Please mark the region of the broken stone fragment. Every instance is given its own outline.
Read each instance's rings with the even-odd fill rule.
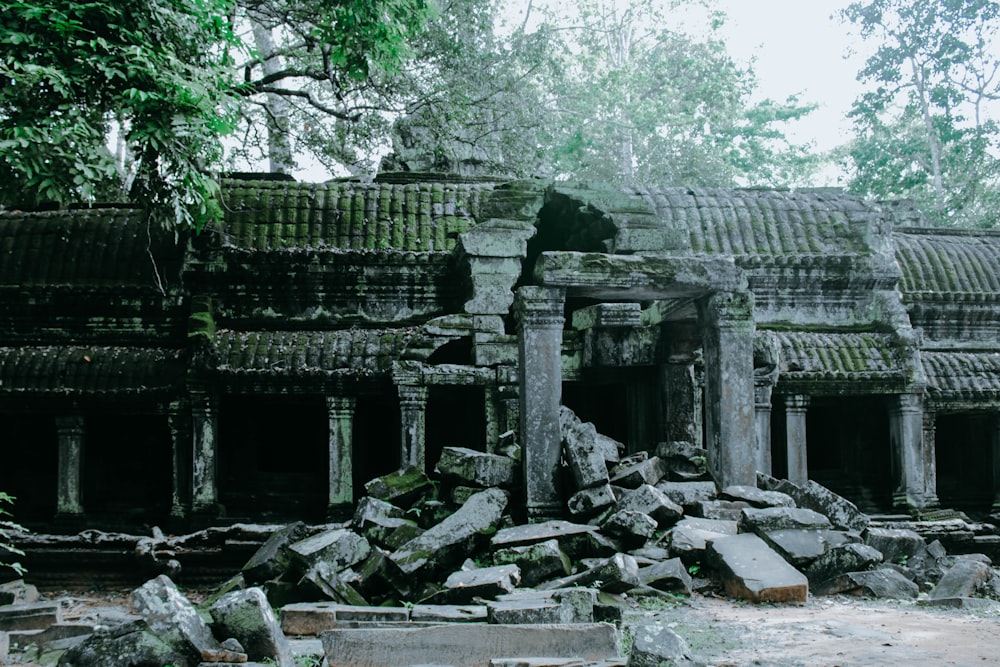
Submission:
[[[618,539],[628,548],[635,548],[640,546],[655,534],[658,526],[658,522],[646,513],[628,510],[619,510],[610,516],[602,525],[602,530],[605,534]]]
[[[290,545],[306,537],[308,530],[307,526],[302,522],[296,522],[281,528],[273,533],[269,537],[254,554],[243,567],[241,572],[246,583],[253,585],[276,578],[282,574],[288,567],[290,563],[290,556],[287,549]]]
[[[619,511],[633,511],[645,513],[657,521],[658,525],[662,527],[671,525],[683,516],[683,508],[672,501],[654,486],[647,484],[643,484],[637,488],[629,491],[623,495],[616,506]]]
[[[667,471],[664,463],[659,457],[653,456],[622,469],[619,465],[611,479],[611,484],[622,487],[634,489],[645,484],[656,485],[663,478]]]
[[[742,517],[742,511],[750,507],[748,503],[741,501],[717,500],[702,500],[695,502],[692,511],[693,515],[707,519],[733,521],[739,522]]]
[[[820,530],[832,528],[830,521],[823,515],[808,509],[781,507],[770,507],[766,508],[747,508],[741,511],[740,528],[742,532],[754,532],[760,534],[771,531],[792,529],[801,530]]]
[[[495,551],[492,556],[493,562],[498,565],[511,564],[516,565],[520,568],[522,585],[532,587],[554,576],[565,576],[570,574],[571,570],[570,558],[560,549],[558,540],[553,539],[530,545],[511,547]]]
[[[364,537],[348,529],[336,528],[321,532],[290,545],[288,550],[303,572],[317,562],[322,561],[329,563],[336,572],[366,559],[371,550],[370,545]]]
[[[577,423],[564,431],[563,450],[567,460],[577,489],[583,489],[606,484],[608,480],[608,472],[604,451],[597,441],[597,431],[592,423]]]
[[[807,601],[808,583],[806,577],[765,544],[761,538],[751,533],[732,535],[710,541],[706,553],[706,563],[720,574],[727,594],[754,602],[788,602],[803,603]]]
[[[860,537],[855,534],[849,534],[841,531],[825,530],[780,529],[757,533],[770,547],[779,553],[790,563],[802,570],[833,547],[842,545],[851,541],[860,542]]]
[[[594,622],[597,591],[589,588],[567,588],[560,590],[542,591],[520,590],[487,603],[489,623],[502,624],[583,623]]]
[[[394,518],[403,518],[404,512],[402,509],[386,501],[369,496],[366,496],[359,500],[354,513],[352,525],[358,530],[362,530],[368,521],[375,519]]]
[[[917,585],[895,570],[883,567],[879,569],[860,572],[845,573],[820,583],[814,587],[814,595],[828,595],[843,594],[890,599],[916,599],[920,593]]]
[[[927,548],[924,540],[917,532],[907,529],[900,529],[884,528],[872,526],[867,529],[864,534],[865,543],[879,550],[883,555],[884,563],[904,564],[913,559],[923,559],[927,553]]]
[[[952,567],[945,571],[937,585],[929,592],[927,597],[932,600],[938,600],[948,598],[965,598],[972,597],[984,587],[992,575],[992,571],[988,563],[972,558],[958,557]]]
[[[27,604],[33,603],[39,601],[39,593],[36,587],[32,584],[28,584],[22,579],[15,580],[0,584],[0,605]]]
[[[462,447],[443,447],[436,471],[446,480],[460,485],[474,487],[492,487],[511,488],[516,481],[518,462],[505,456],[481,452]]]
[[[572,559],[579,559],[587,557],[607,557],[617,552],[615,545],[599,534],[597,527],[558,520],[514,526],[498,531],[491,540],[491,547],[496,550],[519,546],[526,546],[553,539],[557,541],[561,550]]]
[[[593,586],[603,591],[611,593],[619,593],[626,592],[641,584],[638,572],[638,564],[633,556],[617,552],[614,556],[601,561],[593,567],[581,573],[560,579],[547,582],[539,587],[541,590],[560,588]]]
[[[670,441],[657,444],[656,454],[664,463],[669,473],[670,479],[674,481],[692,481],[704,479],[708,476],[707,462],[708,453],[706,449],[686,441]]]
[[[850,572],[865,571],[882,562],[883,554],[873,547],[860,543],[847,543],[832,548],[815,560],[804,572],[812,585],[818,584]]]
[[[368,606],[368,602],[349,582],[342,578],[330,563],[323,561],[318,561],[307,570],[299,582],[299,587],[310,587],[316,590],[323,596],[338,603],[362,606]]]
[[[425,531],[419,527],[415,521],[401,518],[383,518],[379,517],[366,520],[362,533],[369,542],[392,551],[421,534]]]
[[[797,485],[787,480],[779,480],[763,473],[757,472],[758,485],[762,488],[787,494],[795,501],[796,506],[821,513],[829,519],[833,526],[841,530],[861,532],[868,526],[869,518],[852,503],[813,480],[809,480],[803,485]]]
[[[687,514],[691,514],[699,501],[705,501],[714,499],[718,491],[714,482],[706,481],[678,482],[665,480],[655,486],[674,502],[682,506]]]
[[[661,624],[632,626],[631,631],[633,638],[631,651],[628,658],[627,667],[660,667],[664,664],[679,667],[693,667],[703,665],[703,662],[695,658],[691,649],[685,640],[671,629]]]
[[[725,500],[743,501],[756,508],[775,507],[796,507],[795,502],[791,496],[781,492],[762,490],[754,486],[744,485],[732,485],[723,489],[719,494],[719,498]]]
[[[659,590],[669,592],[679,592],[690,596],[692,589],[692,579],[680,557],[658,562],[639,568],[638,574],[641,583]]]
[[[485,490],[473,496],[456,512],[418,537],[405,544],[388,557],[405,575],[415,575],[449,567],[469,554],[477,540],[496,528],[508,503],[508,496],[503,490],[493,488]]]
[[[213,626],[217,635],[236,639],[244,649],[249,659],[257,661],[272,661],[279,667],[296,667],[290,646],[264,593],[260,588],[253,587],[225,595],[208,609],[213,621]]]
[[[732,521],[691,517],[685,517],[670,530],[670,553],[681,558],[686,564],[694,564],[702,559],[708,541],[729,535],[736,535],[738,531],[738,525],[736,521]]]
[[[444,590],[435,597],[435,601],[453,604],[467,604],[478,598],[485,600],[493,599],[500,595],[511,593],[519,585],[521,578],[520,570],[517,565],[508,564],[469,570],[459,570],[449,575],[444,584]]]
[[[430,494],[433,490],[433,481],[421,470],[413,467],[393,472],[365,483],[365,489],[368,495],[404,508],[409,507],[422,497]]]
[[[68,649],[59,660],[59,664],[75,667],[133,667],[137,665],[170,665],[174,667],[197,667],[201,661],[201,654],[192,659],[186,651],[181,651],[159,637],[156,632],[151,630],[147,623],[139,620],[108,627],[100,628],[80,643]]]
[[[132,592],[132,604],[135,611],[142,616],[151,631],[160,639],[188,658],[193,664],[197,664],[205,653],[222,650],[209,628],[195,608],[168,577],[161,575],[147,582]]]
[[[608,483],[581,490],[571,496],[567,502],[567,509],[576,518],[583,518],[592,516],[611,506],[617,500],[614,491]]]

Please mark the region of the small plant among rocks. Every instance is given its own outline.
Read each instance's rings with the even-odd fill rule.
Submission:
[[[13,570],[19,575],[23,575],[26,570],[18,560],[10,561],[9,558],[23,556],[24,552],[15,546],[12,541],[12,534],[16,532],[25,532],[26,528],[11,520],[11,513],[3,506],[13,504],[15,497],[0,491],[0,569],[9,568]]]

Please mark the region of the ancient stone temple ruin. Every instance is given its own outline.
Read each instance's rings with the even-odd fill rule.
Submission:
[[[721,484],[753,484],[757,470],[798,481],[814,479],[872,512],[942,506],[987,513],[1000,484],[1000,234],[913,227],[904,212],[836,192],[666,188],[631,192],[532,181],[474,180],[389,175],[372,183],[229,180],[223,184],[224,221],[195,235],[149,227],[142,211],[119,207],[69,211],[0,213],[0,339],[1,489],[17,496],[17,517],[26,524],[51,527],[153,522],[182,525],[289,518],[317,521],[346,512],[371,478],[412,465],[432,471],[445,445],[492,451],[516,442],[523,452],[523,515],[535,519],[562,515],[559,410],[563,404],[635,453],[674,440],[705,445],[710,470]]]

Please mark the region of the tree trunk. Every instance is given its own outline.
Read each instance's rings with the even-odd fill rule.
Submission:
[[[268,148],[269,172],[275,173],[289,174],[294,166],[289,129],[290,125],[290,115],[288,102],[283,96],[275,94],[267,94],[265,109],[267,116]],[[276,51],[271,29],[252,16],[250,16],[256,48],[262,60],[262,69],[265,77],[281,70],[281,63],[279,57],[272,55]]]

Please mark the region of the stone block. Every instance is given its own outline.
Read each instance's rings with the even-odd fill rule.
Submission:
[[[410,608],[410,621],[414,623],[450,623],[473,622],[487,622],[487,605],[450,605],[428,604],[417,604]]]
[[[912,600],[917,598],[919,594],[919,587],[914,583],[895,570],[888,568],[859,572],[845,573],[815,585],[813,589],[814,594],[819,595],[850,594],[850,595],[890,599]]]
[[[541,590],[560,588],[593,586],[609,593],[619,593],[626,592],[641,584],[638,573],[638,565],[635,558],[627,554],[618,553],[611,557],[600,561],[594,566],[583,572],[560,579],[547,582],[539,586]]]
[[[683,516],[683,508],[672,501],[654,486],[645,484],[624,494],[616,506],[619,511],[633,511],[645,513],[655,519],[660,527],[671,525]]]
[[[409,610],[402,607],[364,607],[344,605],[331,602],[315,602],[311,603],[295,603],[283,606],[281,610],[281,628],[287,636],[314,636],[327,629],[353,621],[376,623],[398,623],[410,621]]]
[[[603,451],[597,442],[597,431],[592,423],[577,423],[564,431],[563,450],[577,489],[583,489],[606,484],[608,480],[608,471]]]
[[[592,516],[609,507],[617,501],[613,488],[608,484],[601,485],[581,490],[573,494],[567,502],[567,508],[574,518],[583,518]]]
[[[185,651],[180,651],[155,633],[144,621],[139,620],[126,623],[100,628],[80,643],[68,649],[60,659],[60,664],[76,667],[131,667],[135,665],[166,665],[194,667],[201,662],[201,654],[192,657]]]
[[[349,582],[342,578],[330,563],[323,561],[319,561],[309,568],[298,583],[300,587],[310,586],[329,599],[343,604],[367,606],[368,602]]]
[[[362,561],[371,553],[371,547],[367,540],[353,531],[341,527],[324,531],[294,543],[288,547],[289,552],[302,570],[307,570],[314,564],[321,561],[329,563],[336,572]]]
[[[821,556],[834,546],[840,546],[851,541],[850,535],[841,531],[823,530],[784,529],[768,531],[758,533],[770,547],[783,556],[786,560],[800,569],[804,568]],[[857,541],[861,538],[855,537],[853,541]]]
[[[804,485],[797,485],[787,480],[778,480],[770,476],[758,472],[758,485],[765,489],[784,493],[792,497],[798,507],[813,510],[826,516],[835,527],[841,530],[861,532],[868,526],[869,518],[849,501],[812,480],[808,480]]]
[[[500,595],[507,594],[513,591],[521,581],[520,569],[517,565],[507,564],[489,567],[456,571],[449,575],[444,584],[444,589],[437,597],[440,601],[455,604],[467,604],[476,598],[487,599],[493,599]]]
[[[611,542],[599,534],[597,527],[558,520],[544,522],[520,525],[502,529],[495,534],[491,540],[491,547],[496,550],[519,546],[525,546],[555,539],[564,553],[574,560],[587,557],[607,557],[618,551]]]
[[[341,629],[324,632],[320,635],[329,667],[385,667],[389,665],[453,665],[465,667],[488,667],[492,658],[513,656],[576,656],[593,661],[617,658],[617,630],[610,624],[582,623],[569,625],[523,625],[467,624],[438,625],[418,628]]]
[[[660,458],[653,456],[623,469],[617,470],[610,480],[613,485],[631,489],[637,488],[643,485],[655,485],[661,481],[667,471],[664,463]]]
[[[404,510],[386,501],[369,496],[366,496],[358,501],[353,518],[353,526],[357,529],[362,530],[367,522],[374,519],[397,519],[405,517]]]
[[[405,544],[388,557],[404,574],[411,576],[445,568],[468,555],[476,541],[498,525],[508,502],[507,494],[499,489],[487,489],[471,497],[468,502],[453,514],[418,537]]]
[[[370,496],[404,508],[410,506],[420,498],[429,494],[433,491],[433,482],[424,472],[415,468],[407,468],[371,480],[365,484],[366,493]]]
[[[627,510],[619,510],[606,519],[602,526],[602,530],[606,535],[618,539],[628,548],[634,548],[642,545],[655,534],[658,526],[658,522],[646,513]]]
[[[308,533],[308,527],[302,522],[296,522],[285,526],[272,533],[242,568],[241,573],[246,583],[252,585],[273,579],[281,575],[288,567],[290,563],[290,555],[287,550],[290,545],[306,537]]]
[[[132,606],[157,637],[196,663],[205,655],[222,650],[208,626],[195,608],[168,577],[161,575],[147,582],[132,592]]]
[[[462,447],[443,447],[436,469],[445,479],[458,484],[475,487],[492,487],[511,488],[515,483],[519,466],[518,462],[505,456],[481,452]]]
[[[854,542],[832,547],[814,561],[805,571],[811,585],[815,585],[847,573],[867,570],[882,562],[883,557],[881,552],[868,545]]]
[[[699,501],[713,500],[717,494],[715,482],[707,481],[678,482],[665,480],[658,483],[656,487],[674,502],[682,506],[689,515]]]
[[[567,588],[560,590],[542,591],[522,590],[487,603],[489,622],[497,624],[529,624],[590,623],[595,620],[595,605],[597,594],[595,590],[587,588]]]
[[[38,590],[34,585],[26,583],[23,579],[19,579],[0,584],[0,605],[27,604],[38,602],[40,598]]]
[[[258,661],[271,660],[279,667],[296,667],[289,642],[282,631],[279,623],[264,593],[260,588],[253,587],[247,589],[230,593],[222,597],[208,609],[213,621],[213,628],[217,636],[236,639],[247,655],[248,659]]]
[[[748,503],[741,501],[713,500],[703,500],[695,502],[692,512],[693,515],[707,519],[734,521],[739,522],[742,517],[742,511],[750,507]]]
[[[706,449],[686,441],[672,441],[659,443],[656,449],[656,454],[664,463],[669,473],[669,478],[673,481],[693,481],[702,479],[708,476],[707,462],[708,453]]]
[[[681,558],[684,562],[691,564],[702,560],[708,541],[729,535],[736,535],[738,531],[738,525],[736,521],[731,521],[685,517],[672,528],[670,534],[670,553]]]
[[[922,559],[927,551],[925,540],[913,530],[875,527],[869,527],[864,534],[865,543],[880,551],[883,555],[884,563],[904,563],[912,559]]]
[[[695,667],[705,664],[695,657],[686,641],[671,629],[661,624],[646,624],[632,627],[633,639],[632,647],[626,667],[660,667],[664,664],[679,667]]]
[[[727,594],[754,602],[784,602],[805,603],[808,592],[808,582],[805,576],[789,564],[779,555],[767,546],[761,538],[751,533],[747,533],[715,539],[710,542],[706,551],[706,558],[709,565],[721,575]]]
[[[972,597],[980,589],[985,586],[993,572],[987,563],[973,559],[959,557],[955,562],[953,566],[946,570],[936,586],[928,593],[927,598],[933,600],[947,598],[965,598]]]
[[[551,539],[531,545],[510,547],[495,551],[492,556],[494,563],[498,565],[509,564],[517,565],[520,569],[522,584],[528,587],[533,587],[554,576],[565,576],[571,573],[571,563],[569,558],[560,548],[558,541]]]
[[[692,579],[680,558],[675,558],[658,562],[639,568],[638,574],[641,583],[656,589],[669,592],[679,592],[690,595],[692,590]]]
[[[42,630],[54,624],[62,622],[62,615],[60,603],[55,602],[34,602],[0,606],[0,632],[7,632],[21,630]]]
[[[740,529],[745,532],[754,532],[760,534],[780,530],[825,530],[831,528],[831,523],[825,516],[817,512],[807,509],[783,507],[768,507],[766,508],[747,508],[741,511]]]
[[[762,490],[754,486],[744,485],[732,485],[722,489],[718,497],[724,500],[743,501],[756,508],[775,507],[796,507],[795,502],[791,496],[777,491]]]
[[[361,532],[370,544],[374,544],[391,551],[398,548],[407,542],[417,537],[424,532],[415,521],[402,518],[374,517],[365,521]]]

